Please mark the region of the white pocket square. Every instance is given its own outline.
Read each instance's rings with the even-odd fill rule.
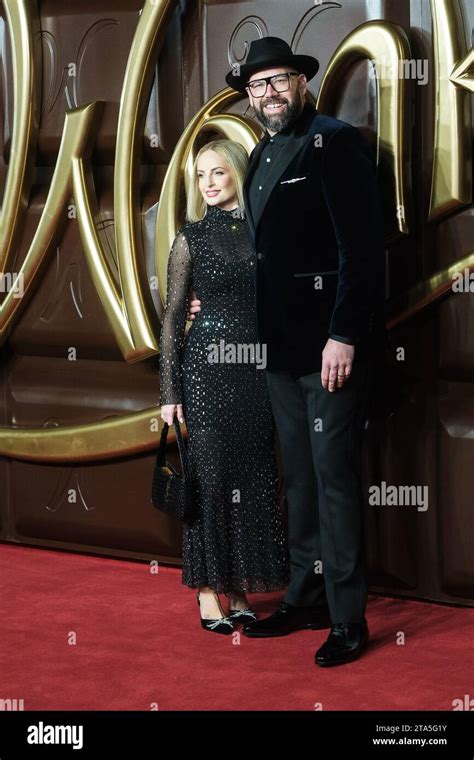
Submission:
[[[305,177],[298,177],[283,181],[280,182],[280,184],[291,183],[293,183],[307,179],[306,175]]]

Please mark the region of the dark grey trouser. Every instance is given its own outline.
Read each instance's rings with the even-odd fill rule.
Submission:
[[[364,617],[367,598],[367,585],[362,554],[362,523],[361,458],[368,397],[373,377],[373,364],[369,359],[353,363],[351,375],[344,385],[331,393],[322,387],[320,371],[294,379],[289,371],[266,370],[267,383],[280,444],[287,501],[291,579],[283,600],[296,606],[328,605],[332,622],[360,622]],[[322,573],[318,572],[317,561],[322,561]]]

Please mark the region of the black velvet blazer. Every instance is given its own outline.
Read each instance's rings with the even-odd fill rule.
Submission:
[[[264,188],[260,215],[254,218],[249,204],[249,186],[260,153],[269,138],[268,133],[252,151],[244,186],[245,205],[251,234],[257,255],[256,286],[259,341],[267,344],[267,369],[286,369],[298,374],[321,371],[322,351],[329,337],[352,343],[356,346],[354,360],[376,355],[385,340],[384,302],[385,294],[383,225],[372,149],[356,128],[345,122],[322,114],[306,103],[285,145],[275,161]]]

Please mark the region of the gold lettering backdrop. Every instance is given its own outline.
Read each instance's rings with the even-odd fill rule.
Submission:
[[[61,224],[71,193],[76,205],[81,237],[91,276],[125,361],[134,363],[157,352],[158,324],[143,266],[140,224],[138,169],[140,140],[153,74],[153,62],[159,52],[165,28],[175,8],[177,0],[147,0],[138,22],[124,78],[119,114],[114,175],[115,238],[119,277],[114,277],[97,232],[98,209],[90,160],[101,112],[100,102],[67,111],[59,153],[47,200],[28,254],[17,276],[23,280],[24,298],[15,298],[15,288],[10,289],[0,307],[0,335],[4,341],[21,306],[31,297],[42,263]],[[472,202],[470,120],[467,93],[474,91],[473,50],[465,51],[465,35],[459,3],[448,0],[431,0],[436,66],[436,124],[430,218],[436,218]],[[38,80],[32,45],[34,29],[39,27],[37,5],[27,0],[4,0],[12,43],[15,103],[10,164],[5,188],[0,231],[1,272],[8,273],[31,182],[37,136]],[[156,432],[149,419],[156,416],[156,408],[128,418],[51,431],[2,429],[0,436],[0,454],[39,461],[86,461],[145,450],[156,444]],[[262,133],[257,124],[242,116],[224,113],[236,99],[236,93],[227,87],[206,103],[185,129],[168,168],[162,188],[156,224],[156,268],[162,301],[165,297],[167,256],[178,226],[178,186],[189,175],[195,138],[203,128],[212,128],[251,149]],[[348,68],[361,58],[373,61],[376,69],[389,61],[389,71],[396,70],[398,62],[411,58],[409,41],[402,27],[376,20],[358,27],[344,40],[327,66],[316,106],[324,112],[333,112]],[[410,80],[383,74],[377,77],[378,109],[378,144],[388,152],[395,181],[394,209],[411,208],[410,145],[411,106]],[[388,324],[393,326],[451,288],[453,271],[474,267],[474,252],[400,297],[400,305]],[[410,233],[406,213],[397,214],[398,233]],[[43,438],[39,452],[37,437]]]
[[[188,3],[183,14],[177,0],[148,0],[130,4],[136,24],[121,85],[112,173],[105,175],[113,193],[113,241],[109,247],[104,236],[97,189],[97,140],[110,103],[103,99],[80,103],[73,69],[74,97],[65,115],[59,147],[55,152],[46,198],[38,213],[33,237],[20,267],[15,271],[16,256],[31,205],[39,151],[40,123],[46,112],[41,93],[45,86],[41,44],[49,44],[51,55],[59,55],[42,27],[39,6],[34,0],[3,0],[7,36],[13,108],[8,147],[0,229],[0,272],[11,281],[0,306],[0,337],[4,348],[27,304],[31,302],[71,214],[76,219],[88,272],[123,360],[130,365],[156,358],[160,325],[157,298],[164,302],[168,253],[180,222],[180,188],[188,184],[198,136],[209,130],[240,142],[249,152],[264,132],[250,116],[231,112],[243,98],[227,87],[200,101],[172,146],[172,153],[148,183],[160,182],[156,218],[145,222],[142,207],[143,176],[142,167],[144,126],[150,115],[150,93],[157,88],[157,60],[162,60],[167,41],[180,22],[185,31],[201,21],[201,3]],[[342,92],[359,62],[370,61],[375,82],[377,110],[375,135],[377,155],[392,179],[386,204],[390,209],[385,238],[388,249],[413,235],[420,226],[429,230],[472,204],[472,133],[471,96],[474,91],[474,50],[470,48],[465,5],[462,0],[427,0],[432,27],[429,97],[422,98],[416,123],[414,80],[393,73],[417,56],[406,28],[390,19],[370,20],[355,26],[335,47],[322,73],[315,104],[321,111],[337,115]],[[4,458],[47,464],[81,464],[112,461],[155,450],[162,422],[156,405],[84,424],[35,427],[14,424],[0,428],[0,453]],[[465,255],[420,277],[408,288],[395,289],[387,308],[389,328],[395,328],[451,292],[455,272],[473,272],[474,250]],[[414,194],[420,166],[412,152],[413,133],[427,116],[432,119],[429,205],[422,209]],[[326,2],[306,12],[303,23],[288,9],[287,31],[269,30],[256,14],[253,30],[299,40],[310,22],[325,8],[345,12],[344,3]],[[182,37],[191,52],[174,52],[184,78],[196,78],[191,55],[203,38],[188,31]],[[152,275],[145,263],[144,228],[153,238],[154,258]],[[114,22],[112,12],[91,24],[89,38]],[[222,79],[232,61],[232,44],[228,61],[221,59]],[[239,2],[217,3],[235,14]],[[81,60],[88,42],[84,36],[77,59]],[[167,114],[162,113],[156,124],[165,125]],[[259,2],[251,4],[257,15],[261,11]],[[4,93],[4,132],[7,118]]]

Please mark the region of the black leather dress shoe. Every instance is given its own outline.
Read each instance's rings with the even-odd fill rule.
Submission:
[[[297,630],[308,629],[316,630],[330,627],[331,623],[327,607],[298,607],[282,602],[275,612],[266,618],[244,625],[243,630],[244,634],[250,637],[274,637],[287,635]]]
[[[349,623],[335,624],[331,626],[331,630],[327,640],[315,654],[315,663],[322,667],[332,666],[346,663],[354,660],[358,658],[366,647],[369,639],[369,631],[365,617],[362,623]]]

